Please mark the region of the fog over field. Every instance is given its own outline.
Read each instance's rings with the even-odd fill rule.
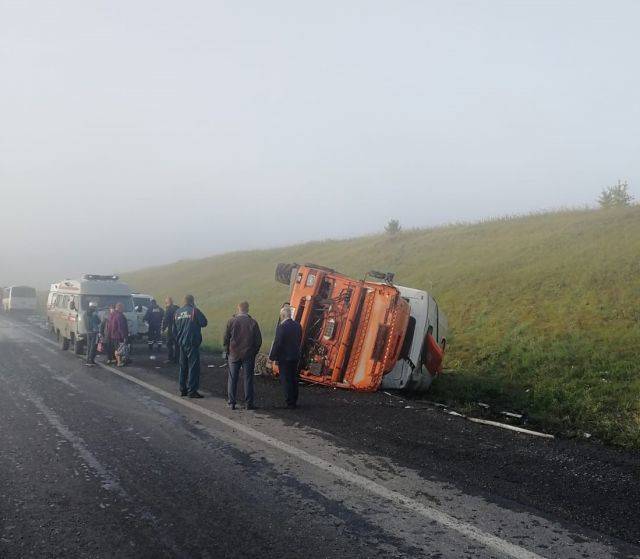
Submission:
[[[626,178],[637,196],[640,173],[640,75],[638,68],[640,4],[634,1],[482,2],[385,1],[263,2],[80,1],[40,2],[6,0],[0,8],[0,284],[27,283],[45,287],[51,281],[89,271],[101,273],[121,271],[237,249],[287,245],[306,240],[360,235],[381,230],[388,218],[398,218],[405,228],[550,208],[593,204],[601,188]]]

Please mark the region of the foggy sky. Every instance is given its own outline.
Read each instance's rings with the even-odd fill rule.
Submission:
[[[314,239],[350,236],[379,231],[389,218],[399,218],[404,227],[424,226],[541,209],[593,204],[601,188],[627,177],[635,194],[640,174],[640,79],[638,70],[640,3],[633,1],[596,2],[404,1],[190,1],[0,0],[0,284],[23,283],[41,285],[85,272],[108,273],[243,248],[267,247]]]

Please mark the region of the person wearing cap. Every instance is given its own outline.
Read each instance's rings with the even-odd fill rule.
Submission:
[[[157,344],[159,351],[162,345],[161,337],[161,333],[164,311],[157,303],[155,299],[152,299],[144,317],[144,321],[148,323],[149,327],[147,336],[148,348],[150,352],[154,351]]]
[[[97,303],[91,300],[83,318],[85,325],[87,335],[86,348],[86,366],[94,366],[97,347],[98,334],[99,334],[101,326],[101,321],[97,309]]]

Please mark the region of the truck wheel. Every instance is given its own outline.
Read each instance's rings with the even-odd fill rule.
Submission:
[[[273,370],[266,354],[260,353],[256,355],[255,367],[254,369],[256,375],[274,376]]]

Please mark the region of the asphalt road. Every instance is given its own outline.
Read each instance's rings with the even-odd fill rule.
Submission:
[[[174,374],[146,358],[144,364],[119,370],[106,367],[87,368],[69,352],[60,352],[45,333],[30,325],[0,317],[0,557],[273,557],[462,557],[567,558],[640,557],[632,537],[620,539],[593,529],[591,523],[568,522],[560,516],[485,492],[471,491],[453,475],[428,476],[410,461],[396,459],[396,449],[375,451],[342,435],[330,423],[309,425],[313,398],[303,392],[303,407],[294,413],[264,404],[257,412],[227,410],[216,384],[204,383],[206,399],[197,401],[177,397]],[[339,398],[327,398],[323,413],[334,405],[337,419],[349,407]],[[403,436],[399,432],[395,446],[402,447]],[[632,515],[638,502],[627,503]],[[381,418],[369,417],[372,425]]]

